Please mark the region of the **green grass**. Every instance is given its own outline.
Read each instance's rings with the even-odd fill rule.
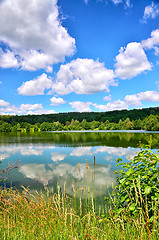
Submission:
[[[30,194],[26,188],[22,193],[20,191],[11,189],[0,189],[0,239],[29,239],[77,239],[81,240],[88,239],[130,239],[140,239],[145,240],[150,239],[154,240],[159,238],[159,227],[158,222],[154,220],[152,224],[151,232],[147,231],[145,224],[144,219],[134,219],[129,216],[124,216],[124,213],[116,218],[113,217],[113,213],[110,206],[104,214],[99,215],[99,211],[95,211],[93,198],[89,200],[89,204],[82,206],[83,203],[81,199],[78,201],[71,199],[64,194],[48,193],[44,194],[42,193]],[[74,206],[74,201],[76,201],[76,209]]]
[[[38,239],[54,239],[61,240],[65,239],[88,240],[92,239],[107,240],[159,240],[159,169],[159,154],[146,149],[138,153],[130,163],[123,163],[121,159],[117,160],[122,169],[117,171],[117,184],[113,189],[113,191],[102,205],[97,204],[97,198],[93,199],[93,192],[90,192],[90,184],[95,180],[86,160],[86,165],[87,173],[91,174],[91,180],[87,181],[87,186],[84,188],[76,189],[73,183],[74,196],[69,198],[66,194],[64,185],[63,193],[58,185],[57,189],[57,193],[51,193],[47,188],[45,192],[38,192],[32,193],[27,189],[23,187],[22,191],[11,188],[0,188],[0,239],[31,240]],[[85,198],[80,196],[80,190]],[[80,173],[80,164],[78,166]],[[95,165],[95,157],[94,159],[94,167]]]

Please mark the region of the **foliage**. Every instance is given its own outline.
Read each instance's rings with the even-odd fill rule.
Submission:
[[[159,122],[157,116],[151,115],[149,116],[147,116],[144,120],[145,131],[146,130],[151,130],[158,131],[159,129]]]
[[[7,167],[4,169],[0,170],[0,182],[5,182],[7,179],[9,175],[10,170],[15,169],[13,168],[18,168],[19,162],[15,162],[17,163],[9,163]],[[1,164],[1,160],[0,162]]]
[[[12,189],[0,188],[0,239],[77,239],[81,240],[86,239],[95,239],[134,240],[139,239],[148,240],[157,240],[159,233],[159,223],[158,219],[159,215],[159,184],[158,180],[159,176],[158,166],[159,160],[158,154],[147,149],[143,149],[128,163],[124,163],[120,158],[117,161],[120,168],[117,172],[117,184],[113,193],[109,198],[109,203],[101,206],[97,206],[97,200],[88,192],[90,196],[82,200],[81,197],[77,198],[76,193],[80,191],[86,191],[86,188],[78,189],[75,192],[75,186],[73,186],[75,194],[73,198],[67,197],[65,190],[61,193],[59,185],[57,193],[50,192],[46,187],[46,192],[37,193],[31,193],[28,189],[23,187],[23,191],[16,190]],[[89,173],[89,167],[86,161],[87,170]]]
[[[1,115],[0,117],[0,121],[12,124],[12,126],[17,124],[18,123],[22,124],[20,123],[26,122],[31,124],[32,125],[39,123],[47,122],[49,123],[58,122],[62,124],[67,125],[66,122],[70,122],[71,124],[72,119],[77,120],[80,124],[84,119],[89,123],[94,121],[102,123],[104,123],[108,120],[111,123],[115,123],[115,124],[119,123],[120,119],[123,123],[126,119],[128,119],[132,122],[138,120],[144,121],[143,120],[143,119],[151,115],[155,116],[159,115],[159,107],[154,107],[156,108],[145,108],[141,109],[125,110],[117,110],[105,112],[74,112],[62,113],[52,114],[32,115],[24,115],[20,116],[16,115],[17,116]],[[142,127],[139,121],[138,123],[139,129],[143,128]],[[130,127],[128,123],[128,128]]]
[[[0,132],[10,132],[11,130],[11,125],[9,123],[5,122],[0,122]]]
[[[102,217],[104,213],[104,208],[99,207],[99,211],[95,212],[95,203],[94,198],[90,199],[90,204],[85,205],[83,210],[83,203],[80,198],[75,207],[74,201],[77,200],[68,197],[59,191],[57,194],[47,191],[47,193],[31,193],[28,189],[24,188],[23,192],[11,189],[0,189],[0,235],[1,239],[42,239],[53,239],[57,240],[70,239],[79,239],[77,240],[91,239],[112,240],[110,239],[119,240],[126,240],[128,239],[133,240],[140,239],[147,240],[147,232],[144,225],[140,225],[135,219],[126,218],[124,225],[122,221],[110,221],[112,213],[111,209],[107,209],[108,214],[107,216],[107,220],[102,221]],[[158,238],[159,229],[154,228],[148,238],[152,240],[157,240]],[[85,198],[85,202],[89,202]]]
[[[155,153],[148,149],[149,146],[146,146],[146,148],[141,150],[134,158],[127,163],[124,163],[122,159],[117,159],[117,166],[122,167],[115,172],[117,175],[117,184],[113,193],[111,197],[111,202],[114,207],[114,218],[120,218],[120,216],[132,217],[140,222],[140,224],[144,224],[149,234],[150,234],[154,221],[157,222],[159,217],[159,170],[158,166],[159,162],[159,156],[157,152]]]
[[[131,121],[129,117],[122,121],[121,118],[118,123],[112,122],[111,123],[108,119],[104,122],[102,122],[94,120],[90,122],[87,122],[84,118],[80,123],[80,121],[72,119],[71,122],[67,121],[66,122],[64,126],[64,124],[59,122],[59,121],[54,122],[50,122],[36,123],[34,125],[27,122],[20,122],[22,123],[12,122],[11,124],[3,121],[0,121],[0,132],[24,132],[45,131],[61,131],[66,130],[64,131],[81,130],[139,130],[143,129],[144,130],[148,130],[159,131],[159,115],[150,115],[145,118],[141,121],[140,119],[133,121]]]

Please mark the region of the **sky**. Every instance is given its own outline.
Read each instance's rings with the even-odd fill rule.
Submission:
[[[110,111],[114,110],[155,107],[159,107],[159,1],[153,0],[48,0],[0,0],[0,115],[9,115],[44,114],[64,112],[71,112]]]

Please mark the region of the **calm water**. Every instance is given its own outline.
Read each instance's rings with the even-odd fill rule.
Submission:
[[[138,131],[134,132],[130,131],[125,132],[119,131],[105,131],[100,132],[53,132],[26,134],[18,133],[0,134],[0,160],[2,160],[0,167],[2,169],[8,165],[8,162],[20,161],[20,167],[11,171],[8,180],[4,183],[7,187],[11,184],[19,189],[23,186],[28,187],[31,191],[38,190],[47,188],[56,190],[57,184],[62,187],[66,184],[66,193],[73,196],[73,186],[75,186],[75,190],[84,187],[88,188],[87,191],[93,189],[94,195],[96,197],[104,195],[106,192],[115,182],[114,170],[116,169],[116,163],[115,159],[121,157],[124,161],[128,161],[128,158],[132,158],[139,151],[138,144],[140,140],[143,143],[147,143],[150,136],[152,134],[153,142],[152,147],[154,150],[159,148],[159,132],[142,132]],[[94,155],[96,160],[96,164],[94,167]],[[86,158],[88,163],[89,169],[86,166]]]

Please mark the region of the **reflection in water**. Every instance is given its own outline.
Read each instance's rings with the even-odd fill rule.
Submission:
[[[43,164],[24,164],[26,165],[21,165],[19,168],[19,172],[20,172],[26,177],[32,179],[41,183],[44,185],[48,185],[49,181],[53,178],[53,174],[52,170],[46,170],[45,165]]]
[[[10,155],[7,153],[0,153],[0,161],[2,161],[7,158],[9,158]]]
[[[111,156],[107,156],[104,158],[108,161],[112,162],[113,161],[113,157]]]
[[[128,158],[133,158],[140,149],[136,147],[139,140],[147,142],[149,138],[149,133],[112,132],[99,132],[69,133],[46,133],[25,134],[19,133],[4,134],[0,135],[0,160],[2,160],[0,167],[3,170],[9,162],[20,160],[20,167],[10,172],[9,178],[5,184],[8,186],[12,181],[12,185],[18,188],[23,184],[26,188],[29,184],[31,190],[40,189],[46,187],[56,189],[58,183],[62,188],[66,183],[66,191],[71,197],[74,193],[72,185],[75,185],[75,189],[86,188],[86,192],[88,192],[88,185],[90,190],[94,192],[94,196],[100,196],[106,193],[107,187],[111,187],[112,183],[115,183],[115,177],[113,173],[116,168],[115,158],[122,157],[123,161],[128,161]],[[158,133],[152,134],[153,140],[153,147],[158,148],[159,135]],[[96,156],[96,166],[93,165],[93,156]],[[89,172],[86,166],[86,158],[89,166]],[[79,167],[78,162],[80,165],[80,172]]]
[[[152,148],[158,148],[159,146],[159,132],[153,133],[155,132],[135,131],[129,131],[125,132],[115,131],[92,132],[88,131],[90,132],[62,132],[58,133],[56,132],[52,132],[22,133],[1,133],[0,136],[0,144],[27,143],[37,144],[37,143],[50,145],[51,144],[58,144],[58,145],[62,144],[66,146],[68,145],[77,146],[104,146],[125,147],[136,147],[140,140],[141,142],[147,144],[149,140],[150,135],[151,135],[153,140],[152,144]]]
[[[115,184],[115,178],[112,171],[110,169],[110,165],[104,166],[89,164],[89,171],[86,167],[86,164],[80,164],[80,171],[79,169],[79,165],[74,166],[70,164],[63,163],[63,164],[56,165],[50,164],[47,167],[43,164],[29,164],[21,165],[19,169],[20,172],[26,177],[34,180],[39,182],[48,187],[52,185],[51,183],[56,181],[57,178],[58,180],[58,185],[59,185],[63,188],[64,184],[66,184],[66,193],[72,196],[74,193],[72,185],[75,184],[76,191],[77,190],[82,188],[86,188],[86,192],[88,192],[88,187],[90,190],[90,192],[94,191],[94,196],[99,196],[104,194],[113,183]]]
[[[99,152],[106,152],[111,155],[115,155],[116,156],[121,157],[125,155],[127,159],[128,158],[132,159],[140,150],[139,148],[133,149],[135,148],[126,148],[118,147],[120,148],[113,147],[109,147],[105,146],[107,147],[101,147],[97,148],[97,150],[93,153],[96,154]]]
[[[31,148],[26,148],[22,150],[21,154],[24,156],[34,155],[37,156],[42,156],[43,154],[43,150],[39,149]]]
[[[72,186],[74,184],[76,189],[85,188],[85,193],[88,193],[88,187],[90,192],[93,191],[95,196],[100,196],[106,194],[107,190],[111,187],[113,182],[115,185],[115,177],[113,174],[115,163],[115,158],[119,157],[123,157],[134,156],[139,149],[131,148],[123,148],[111,147],[107,146],[85,147],[78,147],[74,148],[70,147],[54,147],[49,146],[49,147],[36,145],[32,146],[27,146],[19,143],[17,147],[13,146],[8,146],[1,148],[2,153],[1,154],[3,158],[6,157],[10,158],[18,156],[21,160],[21,164],[18,170],[17,169],[17,174],[11,175],[9,180],[18,188],[17,181],[18,181],[20,185],[27,187],[27,184],[30,185],[30,189],[35,190],[38,186],[38,189],[42,187],[41,183],[45,189],[45,187],[51,188],[54,187],[55,189],[58,183],[63,189],[64,183],[66,186],[66,191],[71,197],[74,193]],[[96,157],[96,164],[95,167],[93,163],[93,158],[94,154]],[[88,160],[89,172],[86,166],[86,157]],[[29,179],[33,182],[28,181]],[[78,194],[81,192],[80,190]]]
[[[14,145],[0,146],[0,153],[3,152],[8,152],[6,153],[10,155],[9,156],[12,154],[20,153],[21,155],[26,156],[33,155],[38,156],[42,156],[44,151],[44,150],[49,149],[53,149],[56,147],[52,146],[43,146],[35,145],[35,146],[32,144],[25,145],[21,144],[14,144]]]
[[[78,157],[86,155],[92,155],[91,151],[91,147],[78,147],[74,149],[70,155],[70,156],[74,156]]]
[[[63,159],[68,155],[60,153],[55,152],[57,153],[52,153],[51,161],[52,159],[54,162],[59,161],[65,160]]]

